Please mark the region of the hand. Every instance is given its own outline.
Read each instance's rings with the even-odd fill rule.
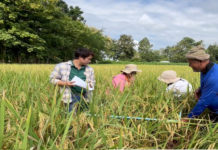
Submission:
[[[189,122],[190,119],[188,118],[182,118],[181,121],[184,122]]]
[[[108,87],[106,90],[106,95],[110,95],[110,89]]]
[[[131,76],[131,78],[129,80],[131,84],[135,81],[135,76]]]
[[[75,86],[75,81],[69,81],[65,82],[66,87],[67,86],[71,86],[69,87],[74,86]]]
[[[200,88],[196,90],[194,94],[195,95],[195,99],[198,100],[200,98],[201,94]]]

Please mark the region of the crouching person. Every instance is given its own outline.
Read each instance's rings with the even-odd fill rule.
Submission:
[[[115,88],[119,88],[119,91],[122,92],[123,92],[125,88],[130,86],[134,83],[135,77],[138,71],[139,72],[143,72],[140,70],[138,70],[136,65],[132,64],[129,64],[125,66],[125,69],[121,70],[122,73],[115,76],[114,76],[112,81],[114,89]]]
[[[217,123],[218,121],[218,66],[217,64],[210,61],[210,55],[206,53],[204,47],[200,46],[196,46],[191,49],[186,55],[186,57],[189,63],[189,65],[193,70],[195,72],[200,72],[200,87],[195,93],[196,98],[198,101],[190,113],[189,112],[188,118],[196,118],[207,109],[209,109],[209,112],[210,120]]]
[[[171,70],[169,70],[162,72],[162,74],[158,77],[158,81],[159,80],[167,84],[167,87],[166,91],[169,92],[173,92],[174,96],[179,97],[183,96],[181,95],[186,95],[188,93],[192,92],[192,85],[186,80],[182,78],[177,77],[177,73],[175,71]]]
[[[88,65],[91,61],[94,55],[91,51],[85,48],[78,48],[80,49],[76,50],[74,59],[66,62],[62,62],[62,63],[56,65],[53,71],[50,76],[50,80],[54,85],[58,85],[60,87],[60,91],[63,95],[62,100],[66,106],[70,106],[66,109],[68,109],[70,113],[73,109],[76,103],[79,102],[82,98],[86,100],[88,102],[91,100],[92,96],[92,91],[85,89],[75,85],[75,82],[71,82],[72,79],[76,76],[83,80],[84,81],[88,84],[88,88],[93,90],[94,88],[95,83],[94,70],[89,66]]]

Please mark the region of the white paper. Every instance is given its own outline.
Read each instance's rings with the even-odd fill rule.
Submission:
[[[74,78],[70,81],[74,82],[75,85],[86,89],[87,87],[87,83],[80,78],[76,76],[74,76]]]

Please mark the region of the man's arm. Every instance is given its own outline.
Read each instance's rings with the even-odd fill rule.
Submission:
[[[93,70],[90,66],[89,70],[90,69],[87,76],[88,87],[94,89],[94,88],[96,81],[95,81],[94,68]]]
[[[56,84],[60,86],[75,86],[74,82],[75,83],[74,81],[61,81],[61,80],[56,83]]]
[[[207,108],[209,104],[208,105],[207,99],[200,98],[196,105],[195,106],[190,113],[189,112],[188,118],[194,118],[198,116]]]
[[[207,81],[207,85],[204,85],[206,86],[202,88],[200,93],[201,95],[197,103],[193,109],[189,114],[188,116],[189,118],[193,118],[199,116],[210,104],[213,97],[215,96],[213,90],[214,83],[211,81]]]
[[[87,90],[86,95],[87,96],[86,100],[89,102],[92,100],[94,87],[95,86],[95,82],[94,69],[93,70],[90,66],[90,68],[87,68],[90,70],[86,70],[85,76],[86,74],[86,79],[88,86],[88,88],[92,88],[92,90]]]
[[[53,71],[50,76],[50,82],[55,85],[62,86],[74,86],[74,82],[68,81],[62,81],[61,78],[60,68],[60,64],[56,65]]]

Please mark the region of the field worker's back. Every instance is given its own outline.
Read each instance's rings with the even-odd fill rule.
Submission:
[[[119,88],[120,92],[123,92],[125,87],[127,83],[127,80],[124,74],[119,74],[115,76],[114,76],[112,81],[114,88],[120,87]]]
[[[181,79],[173,83],[169,84],[166,90],[169,92],[173,92],[174,95],[178,97],[179,97],[188,93],[192,92],[192,85],[186,80],[181,78]]]

